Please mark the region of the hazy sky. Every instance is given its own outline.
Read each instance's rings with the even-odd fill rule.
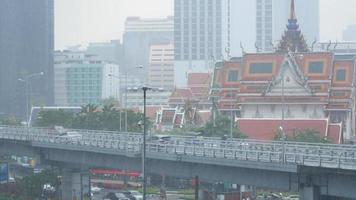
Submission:
[[[86,44],[89,42],[106,41],[113,39],[121,39],[124,28],[124,23],[127,16],[156,17],[164,17],[169,15],[173,15],[173,0],[55,0],[55,17],[56,49],[62,49],[68,45]],[[356,0],[320,0],[321,4],[321,40],[342,40],[342,30],[348,25],[356,23]]]

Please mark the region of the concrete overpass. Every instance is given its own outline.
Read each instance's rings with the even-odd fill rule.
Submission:
[[[147,145],[147,168],[148,173],[164,174],[170,176],[189,178],[199,176],[201,180],[210,181],[226,181],[241,184],[288,191],[300,192],[302,199],[308,200],[321,199],[356,199],[356,146],[346,145],[335,145],[282,142],[269,142],[245,140],[223,140],[206,138],[198,139],[190,137],[180,137],[176,136],[166,143],[160,143],[156,141],[150,141]],[[58,165],[64,168],[64,188],[63,195],[64,199],[71,199],[74,190],[79,191],[81,195],[89,183],[87,175],[82,177],[82,172],[94,167],[117,168],[135,170],[141,170],[141,162],[142,136],[138,134],[124,134],[109,132],[75,130],[83,136],[80,141],[69,137],[60,137],[50,130],[33,128],[27,129],[20,127],[0,127],[0,154],[9,154],[26,155],[36,157],[43,161]],[[83,183],[87,183],[84,188]]]

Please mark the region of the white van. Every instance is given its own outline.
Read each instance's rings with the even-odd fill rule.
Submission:
[[[76,142],[82,140],[82,135],[79,133],[75,131],[70,131],[66,132],[62,134],[60,134],[60,138],[70,138],[70,140]]]

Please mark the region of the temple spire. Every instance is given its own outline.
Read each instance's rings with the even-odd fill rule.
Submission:
[[[295,1],[293,0],[291,0],[290,13],[290,19],[296,19],[295,6]]]
[[[297,21],[296,13],[295,8],[295,0],[291,0],[290,11],[290,17],[288,20],[287,29],[284,33],[284,34],[276,51],[279,52],[308,52],[309,50],[308,46],[305,40],[303,35],[300,30]]]

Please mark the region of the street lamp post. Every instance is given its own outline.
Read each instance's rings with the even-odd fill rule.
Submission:
[[[150,90],[151,88],[145,86],[143,87],[142,87],[144,98],[144,102],[143,115],[144,113],[143,119],[144,117],[143,122],[144,129],[143,136],[143,144],[142,161],[142,165],[143,183],[143,200],[146,200],[146,189],[147,185],[146,164],[146,134],[147,130],[146,109],[146,96],[147,90]]]
[[[124,100],[125,116],[125,132],[129,131],[128,130],[127,123],[128,121],[127,116],[128,118],[127,107],[127,96],[128,80],[128,71],[126,71],[125,74],[124,79],[125,77],[125,96]],[[114,78],[119,79],[120,83],[120,93],[121,91],[121,79],[124,77],[120,76],[117,76],[113,74],[108,74],[109,77],[113,77]],[[143,69],[143,67],[144,66],[140,65],[135,68],[136,69]],[[120,112],[120,132],[121,130],[121,110]]]
[[[31,92],[30,83],[31,79],[33,79],[37,77],[45,75],[44,74],[44,72],[40,72],[38,73],[34,73],[27,76],[22,79],[23,78],[19,78],[18,80],[25,83],[25,87],[26,105],[26,124],[28,128],[29,126],[29,120],[30,118],[29,113],[30,105],[32,104],[31,101]]]

